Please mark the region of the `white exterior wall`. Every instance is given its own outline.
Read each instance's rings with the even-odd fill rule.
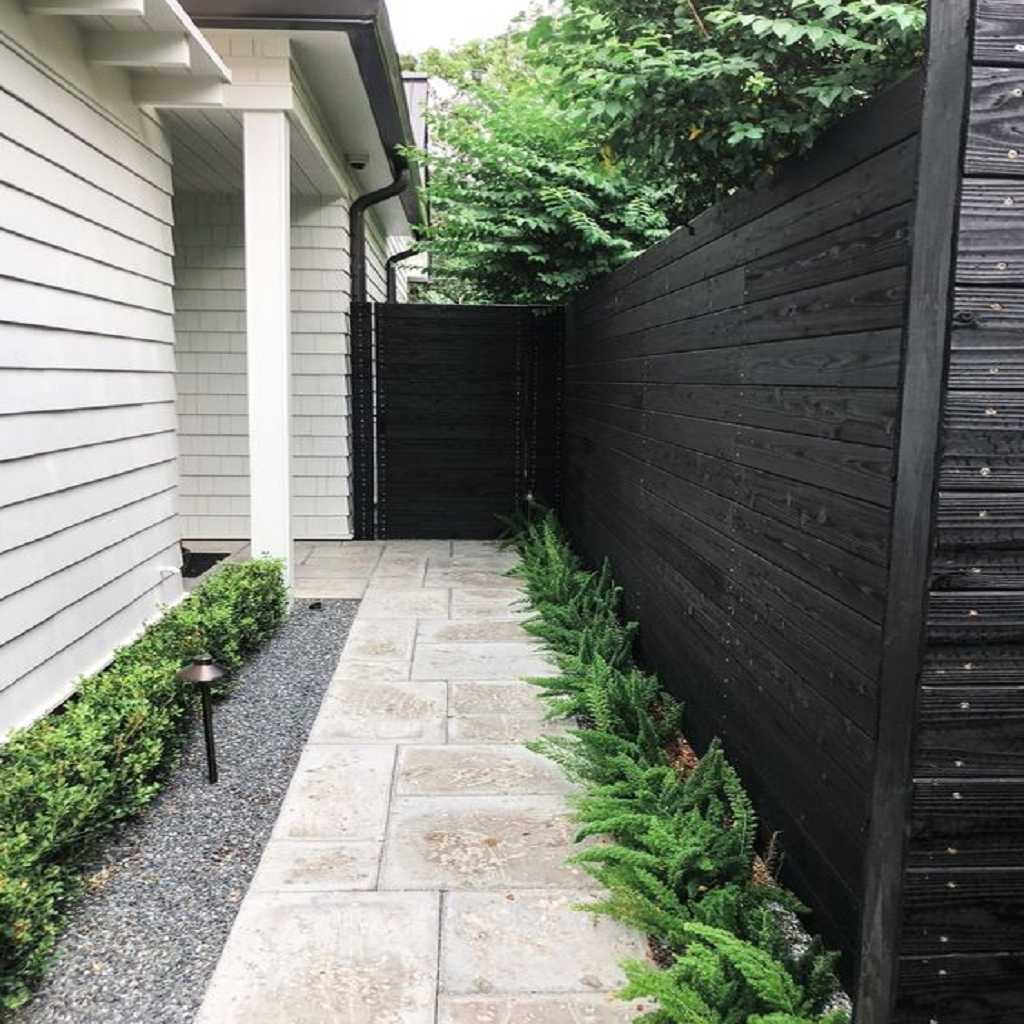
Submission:
[[[95,670],[165,604],[181,595],[178,547],[172,284],[171,177],[168,149],[158,125],[134,108],[124,73],[85,64],[77,31],[61,19],[27,18],[11,0],[0,2],[0,254],[0,734],[54,707],[69,695],[78,676]]]
[[[194,540],[248,539],[249,535],[249,483],[247,402],[245,356],[244,239],[241,197],[187,194],[176,198],[176,315],[181,462],[182,536]],[[292,420],[293,474],[293,534],[299,540],[351,538],[351,520],[348,315],[349,293],[348,201],[326,202],[297,195],[293,200],[292,254],[293,401]],[[384,301],[386,247],[381,234],[372,226],[368,246],[368,283],[371,300]],[[402,240],[393,240],[387,252],[403,249]]]

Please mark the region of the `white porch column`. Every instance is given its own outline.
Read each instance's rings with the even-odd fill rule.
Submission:
[[[245,267],[251,506],[251,543],[254,556],[265,554],[286,559],[289,587],[293,578],[291,515],[291,422],[290,184],[290,135],[287,115],[280,111],[246,111],[244,117],[245,221]]]

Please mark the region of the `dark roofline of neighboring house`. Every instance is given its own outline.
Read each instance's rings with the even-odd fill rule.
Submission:
[[[347,33],[357,60],[382,143],[395,173],[398,169],[395,159],[398,147],[415,145],[398,56],[384,0],[182,0],[187,13],[200,28],[228,28],[343,31]],[[401,201],[411,225],[420,223],[421,211],[417,188],[412,187],[403,194]],[[413,185],[420,185],[418,171],[413,167]]]

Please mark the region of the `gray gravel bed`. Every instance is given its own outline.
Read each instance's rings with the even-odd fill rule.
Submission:
[[[16,1024],[191,1024],[261,854],[358,607],[356,601],[326,601],[318,612],[302,601],[296,607],[266,648],[241,670],[230,698],[215,705],[215,724],[221,782],[211,787],[206,780],[205,748],[197,714],[181,758],[160,795],[142,817],[125,825],[100,851],[89,875],[89,894],[75,907],[50,972],[34,1000],[13,1016]]]

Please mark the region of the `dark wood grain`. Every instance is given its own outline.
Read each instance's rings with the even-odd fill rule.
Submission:
[[[976,19],[974,59],[976,63],[986,63],[1004,66],[1013,65],[1024,65],[1024,15],[1017,0],[978,0]]]
[[[386,305],[378,307],[376,338],[376,470],[378,491],[376,535],[380,537],[423,537],[492,538],[503,530],[499,517],[509,515],[528,492],[555,505],[558,488],[561,401],[552,397],[561,387],[562,314],[547,307],[499,307]]]
[[[1024,126],[1020,117],[1024,109],[1024,69],[977,67],[974,71],[971,99],[965,170],[968,175],[997,175],[1010,178],[1024,176]]]
[[[1024,956],[1016,952],[993,955],[902,957],[899,964],[900,991],[893,1024],[1019,1024],[1024,997]]]
[[[924,687],[922,692],[920,733],[914,771],[920,777],[1024,779],[1024,686],[961,687],[961,686]]]
[[[962,193],[957,279],[961,284],[1018,284],[1024,275],[1024,182],[1019,179],[994,180],[966,179]]]
[[[983,868],[967,870],[911,869],[906,874],[901,949],[904,956],[936,956],[945,954],[1018,952],[1024,932],[1024,867],[1016,868]]]
[[[908,866],[948,868],[1006,866],[1024,864],[1024,779],[976,779],[959,777],[951,779],[921,779],[915,785],[908,862]]]

